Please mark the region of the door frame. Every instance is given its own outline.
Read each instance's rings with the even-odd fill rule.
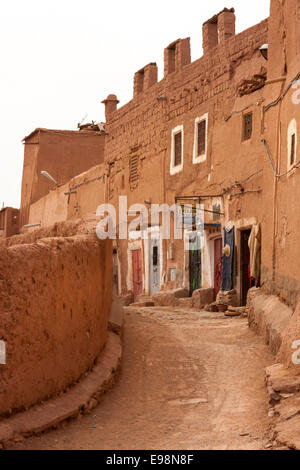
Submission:
[[[132,257],[132,251],[141,249],[142,271],[142,293],[145,289],[145,270],[144,253],[142,240],[141,235],[142,235],[140,231],[133,231],[135,232],[130,232],[129,236],[127,254],[127,278],[126,280],[127,290],[133,292],[133,280]]]
[[[152,226],[154,227],[149,227],[143,232],[144,252],[144,262],[145,270],[144,268],[145,276],[145,291],[146,295],[150,295],[151,288],[150,287],[150,271],[151,267],[150,258],[151,252],[150,254],[151,246],[150,239],[153,238],[159,239],[160,243],[159,244],[159,253],[160,275],[160,288],[161,290],[163,275],[163,242],[160,236],[160,226]]]
[[[189,245],[190,235],[195,234],[195,230],[185,229],[184,232],[184,286],[182,286],[190,292],[190,254]],[[200,234],[197,235],[200,237],[201,255],[201,271],[202,287],[203,285],[203,276],[204,270],[203,261],[204,243],[203,236]]]
[[[240,254],[239,265],[240,278],[239,282],[240,286],[240,302],[241,306],[244,302],[243,301],[244,292],[243,289],[243,253],[242,249],[243,237],[243,233],[246,232],[250,232],[251,234],[251,227],[247,227],[249,228],[242,228],[238,231],[240,232],[239,235],[240,235],[239,240],[239,250]],[[250,257],[250,252],[249,255]],[[249,288],[248,291],[250,288],[249,286]]]

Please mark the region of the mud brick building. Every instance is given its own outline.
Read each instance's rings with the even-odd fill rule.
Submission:
[[[257,280],[268,292],[280,293],[287,302],[294,305],[299,287],[300,273],[296,257],[298,225],[296,198],[298,171],[297,122],[299,109],[291,99],[297,91],[294,81],[299,71],[299,0],[282,3],[278,0],[271,0],[270,18],[236,35],[234,9],[225,9],[203,24],[203,57],[191,63],[190,38],[178,39],[164,49],[164,78],[158,83],[158,69],[154,61],[134,73],[132,101],[118,108],[118,98],[113,93],[104,100],[106,119],[106,136],[82,135],[83,131],[72,134],[76,158],[70,158],[66,167],[48,145],[48,157],[34,166],[29,163],[36,159],[35,138],[53,138],[53,134],[39,131],[26,138],[21,214],[22,224],[39,222],[45,227],[57,221],[96,214],[97,206],[105,202],[119,208],[119,196],[128,196],[128,208],[133,204],[143,204],[150,208],[150,204],[189,204],[192,213],[196,204],[204,204],[204,241],[201,246],[191,229],[185,226],[183,240],[176,240],[172,231],[169,241],[162,239],[159,225],[143,224],[125,240],[117,239],[114,247],[116,280],[120,294],[128,293],[152,295],[161,290],[184,288],[191,294],[199,288],[209,289],[213,299],[220,290],[236,289],[239,303],[244,304],[250,284],[249,257],[249,236],[254,233],[253,245],[259,253]],[[49,193],[49,182],[39,177],[42,169],[52,172],[62,185]],[[59,135],[58,149],[64,148],[66,135]],[[192,252],[186,246],[190,240],[194,245]],[[222,251],[227,244],[228,254]]]
[[[19,219],[20,213],[19,209],[17,209],[9,207],[5,207],[0,210],[0,238],[7,238],[12,236],[18,233],[19,231]]]
[[[48,130],[40,128],[35,130],[23,140],[24,146],[24,160],[21,199],[21,213],[20,218],[21,228],[28,223],[30,206],[48,194],[50,189],[54,189],[55,185],[41,175],[41,171],[47,171],[56,180],[59,185],[63,185],[76,175],[85,171],[102,162],[104,158],[104,144],[105,140],[104,133],[96,126],[90,126],[90,128],[83,127],[82,130],[76,131]]]
[[[190,237],[189,231],[185,230],[184,240],[160,240],[158,227],[146,228],[151,237],[147,240],[142,240],[142,234],[132,234],[132,241],[119,241],[119,260],[121,267],[121,291],[133,290],[137,293],[153,294],[163,287],[167,289],[185,287],[191,292],[200,287],[215,289],[216,293],[220,288],[220,277],[217,272],[221,264],[223,227],[230,221],[236,229],[234,285],[244,301],[247,291],[248,274],[244,267],[248,267],[249,254],[245,248],[244,237],[254,224],[261,222],[264,216],[264,209],[262,201],[263,171],[261,133],[261,118],[264,100],[264,87],[267,71],[267,64],[260,52],[260,47],[268,41],[268,19],[239,35],[235,35],[235,16],[233,10],[224,10],[203,25],[203,57],[191,64],[189,38],[179,39],[168,46],[164,51],[164,79],[157,84],[157,67],[153,62],[137,72],[134,77],[134,96],[132,101],[114,112],[110,99],[106,101],[107,111],[107,133],[105,159],[109,166],[109,178],[107,200],[116,205],[119,194],[128,195],[128,205],[147,201],[158,204],[189,203],[193,206],[197,201],[205,206],[205,241],[194,261],[186,249],[186,242]],[[142,282],[138,287],[133,284],[142,277]]]

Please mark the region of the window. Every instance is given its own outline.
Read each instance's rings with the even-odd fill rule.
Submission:
[[[183,126],[179,126],[172,130],[171,151],[170,174],[173,175],[182,171],[183,167],[183,155],[184,137]]]
[[[175,159],[174,166],[177,166],[181,164],[182,154],[182,136],[181,131],[174,136],[175,154]]]
[[[253,114],[252,112],[243,115],[243,140],[245,141],[250,139],[252,135],[252,128]]]
[[[198,123],[198,156],[203,154],[205,153],[206,143],[206,121],[200,121],[202,122]]]
[[[207,151],[207,142],[208,120],[208,114],[206,114],[201,117],[196,118],[195,122],[194,139],[193,163],[196,164],[206,161]]]
[[[213,214],[213,220],[215,221],[219,221],[220,219],[221,211],[221,207],[219,203],[215,203],[217,204],[213,204],[212,208]]]
[[[294,166],[296,162],[297,158],[297,124],[295,119],[293,119],[290,123],[288,129],[288,143],[287,141],[288,147],[288,163],[287,168],[288,170]]]
[[[129,175],[130,187],[132,190],[138,187],[138,156],[136,155],[132,155],[134,156],[130,156],[129,163]]]

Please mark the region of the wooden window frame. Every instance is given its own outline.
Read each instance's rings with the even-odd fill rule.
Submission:
[[[138,187],[139,179],[139,157],[137,154],[133,154],[129,156],[129,179],[130,189],[133,190],[137,188]]]
[[[171,135],[171,148],[170,175],[174,175],[182,171],[183,170],[184,156],[184,127],[185,126],[181,125],[173,129]],[[181,161],[180,165],[175,165],[175,136],[180,133],[181,133]]]
[[[253,133],[253,112],[251,111],[247,112],[246,111],[243,115],[242,124],[242,141],[245,142],[251,140]],[[246,134],[246,120],[247,116],[251,116],[251,131],[250,135]]]
[[[193,160],[193,164],[197,164],[205,162],[207,158],[208,133],[208,112],[200,117],[195,118],[194,131],[194,143]],[[198,152],[198,137],[199,124],[205,121],[206,125],[205,134],[205,148],[204,153],[203,153],[199,155]]]

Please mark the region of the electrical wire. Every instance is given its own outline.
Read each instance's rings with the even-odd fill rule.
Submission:
[[[294,170],[294,169],[299,168],[300,162],[300,160],[293,165],[289,170],[281,174],[278,173],[276,169],[272,158],[270,154],[268,146],[266,141],[264,138],[260,141],[263,143],[272,168],[274,173],[277,178],[282,178],[280,177],[286,176]]]

